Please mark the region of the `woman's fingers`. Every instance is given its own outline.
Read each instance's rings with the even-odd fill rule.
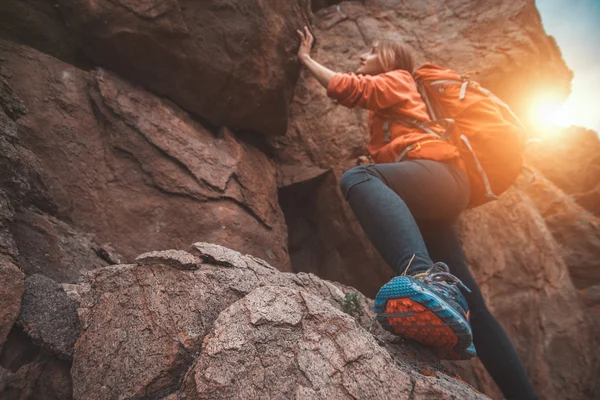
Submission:
[[[306,35],[306,37],[310,44],[311,42],[312,44],[313,37],[311,33],[307,27],[306,25],[304,28]]]

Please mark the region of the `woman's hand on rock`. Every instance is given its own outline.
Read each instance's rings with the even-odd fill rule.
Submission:
[[[298,58],[301,62],[305,62],[308,59],[310,59],[310,51],[314,42],[314,38],[306,26],[304,26],[304,32],[297,30],[297,32],[300,36],[301,40],[300,46],[298,52]]]

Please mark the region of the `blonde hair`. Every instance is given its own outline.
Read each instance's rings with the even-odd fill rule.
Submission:
[[[375,51],[383,67],[386,72],[399,69],[407,71],[412,74],[415,67],[415,62],[413,54],[407,47],[407,46],[395,40],[387,39],[377,40]]]

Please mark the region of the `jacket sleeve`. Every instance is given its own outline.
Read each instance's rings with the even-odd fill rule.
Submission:
[[[410,98],[410,90],[416,86],[412,77],[408,72],[396,70],[386,73],[373,76],[365,75],[357,75],[353,73],[337,73],[330,81],[327,90],[328,96],[336,100],[341,104],[352,109],[357,106],[374,111],[385,109]]]

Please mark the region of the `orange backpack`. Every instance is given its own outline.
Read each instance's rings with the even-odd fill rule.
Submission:
[[[471,197],[469,206],[474,207],[494,200],[511,186],[522,171],[522,155],[527,137],[521,123],[505,103],[474,81],[449,69],[442,68],[427,62],[415,71],[413,75],[430,114],[432,124],[442,125],[447,129],[443,138],[454,144],[459,150],[461,157],[465,162],[471,185]]]

